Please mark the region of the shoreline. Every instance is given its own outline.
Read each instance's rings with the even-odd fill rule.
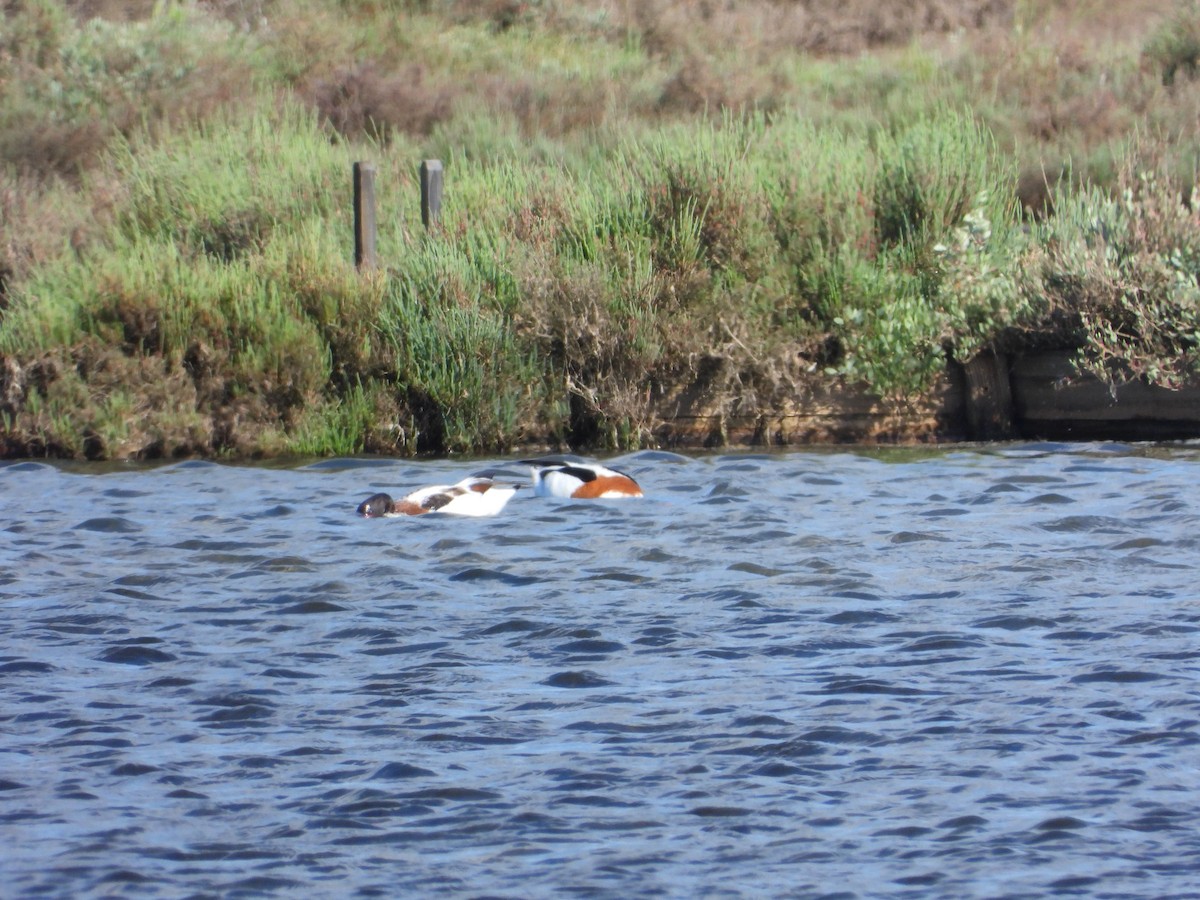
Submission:
[[[1115,441],[1136,443],[1200,439],[1200,384],[1170,389],[1135,380],[1111,388],[1094,375],[1077,371],[1070,350],[1052,350],[1012,354],[985,352],[966,364],[950,362],[936,384],[918,399],[902,404],[887,401],[864,386],[810,378],[786,394],[776,391],[773,403],[751,403],[746,396],[699,382],[677,388],[660,402],[652,423],[640,430],[641,441],[614,446],[602,440],[570,442],[548,435],[495,450],[479,447],[463,452],[431,452],[363,447],[361,454],[410,459],[502,455],[525,452],[571,452],[600,455],[640,450],[703,451],[761,448],[930,446],[951,444],[1032,440],[1072,442]],[[11,461],[44,459],[101,462],[141,461],[150,462],[196,459],[230,462],[270,462],[294,457],[296,453],[217,453],[153,443],[126,453],[88,457],[61,452],[8,432],[0,446],[0,459]]]
[[[656,433],[664,447],[692,446],[713,449],[723,445],[713,437],[723,434],[726,446],[800,446],[816,444],[908,445],[1023,440],[1082,442],[1112,440],[1135,442],[1200,439],[1200,384],[1174,390],[1134,380],[1111,388],[1093,375],[1076,371],[1070,351],[1055,350],[1020,354],[984,353],[966,364],[952,363],[928,395],[900,410],[866,389],[821,385],[800,401],[768,414],[740,416],[698,411],[675,418]]]

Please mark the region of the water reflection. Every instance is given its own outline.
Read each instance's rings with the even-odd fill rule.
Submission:
[[[8,520],[0,547],[0,595],[10,622],[0,642],[5,871],[13,896],[386,894],[668,896],[1024,896],[1068,893],[1181,895],[1200,890],[1197,834],[1200,613],[1195,606],[1197,455],[1195,448],[1039,445],[921,451],[713,455],[633,454],[618,461],[651,495],[643,502],[569,503],[518,495],[497,519],[357,519],[353,509],[365,495],[461,478],[479,463],[339,460],[289,468],[186,464],[98,469],[29,463],[0,466]]]

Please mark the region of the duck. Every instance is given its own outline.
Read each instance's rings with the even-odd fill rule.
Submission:
[[[531,468],[535,495],[541,497],[585,499],[640,498],[645,495],[637,482],[627,474],[605,466],[568,457],[542,457],[518,461]]]
[[[357,508],[358,515],[369,518],[428,514],[433,512],[476,517],[492,516],[499,513],[522,485],[497,481],[491,473],[480,473],[468,477],[452,485],[433,485],[420,488],[396,500],[386,493],[377,493],[363,501]]]

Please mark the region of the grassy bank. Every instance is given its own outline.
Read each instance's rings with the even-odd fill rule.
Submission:
[[[0,48],[0,452],[102,458],[202,455],[495,452],[534,442],[604,449],[650,444],[682,386],[702,386],[716,412],[761,412],[814,382],[860,383],[898,407],[923,397],[948,364],[989,348],[1072,347],[1082,368],[1114,382],[1135,377],[1174,387],[1195,377],[1200,336],[1200,224],[1192,204],[1199,107],[1200,13],[1194,3],[909,2],[892,14],[865,3],[524,2],[248,0],[209,4],[18,1],[5,7]],[[350,168],[362,158],[378,166],[380,269],[358,273],[352,263]],[[447,176],[443,221],[427,232],[418,219],[416,164],[440,157]]]

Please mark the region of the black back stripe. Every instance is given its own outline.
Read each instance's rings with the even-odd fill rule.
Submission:
[[[577,478],[585,483],[593,481],[598,477],[596,472],[592,469],[567,465],[558,467],[554,470]]]
[[[440,492],[426,497],[420,504],[422,508],[433,511],[442,508],[451,502],[459,494],[448,492]]]

